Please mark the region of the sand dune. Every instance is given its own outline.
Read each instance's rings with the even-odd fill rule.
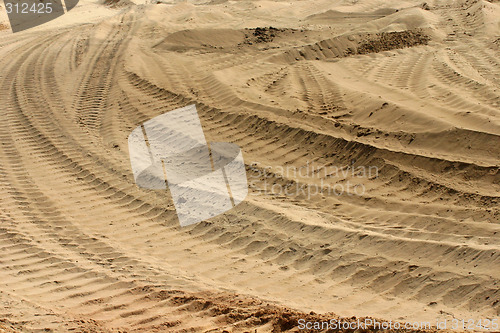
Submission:
[[[483,0],[451,1],[347,1],[313,0],[309,1],[164,1],[158,4],[84,2],[64,16],[39,27],[14,34],[7,29],[0,31],[0,75],[2,110],[0,117],[0,268],[0,328],[6,332],[55,331],[123,332],[186,331],[297,331],[297,319],[322,320],[340,317],[374,317],[383,320],[436,322],[437,318],[494,319],[500,315],[500,4]],[[180,228],[173,203],[168,193],[137,188],[130,167],[127,138],[131,130],[150,118],[190,104],[196,104],[208,142],[235,142],[243,151],[250,187],[248,199],[229,212],[196,225]],[[293,188],[312,189],[321,193],[293,192]],[[305,176],[283,170],[309,170]],[[343,193],[329,191],[340,183]],[[377,174],[360,174],[364,170],[377,170]]]

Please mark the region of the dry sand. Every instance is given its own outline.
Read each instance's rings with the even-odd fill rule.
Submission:
[[[158,4],[136,4],[126,1],[98,3],[82,0],[78,7],[61,18],[23,32],[0,31],[0,307],[0,330],[29,332],[43,330],[89,332],[219,331],[240,332],[296,330],[298,318],[320,319],[350,316],[406,321],[498,318],[500,309],[500,3],[482,0],[381,1],[371,0],[247,1],[164,1]],[[193,226],[180,228],[169,193],[140,189],[135,185],[129,163],[127,136],[139,124],[162,113],[196,103],[208,141],[234,142],[242,148],[252,188],[246,201],[225,214]],[[364,186],[363,193],[296,196],[262,190],[263,184],[328,186],[349,181]],[[378,167],[377,177],[358,177],[353,174],[299,178],[279,173],[280,167],[300,168],[311,164],[335,167]],[[8,25],[3,9],[0,20]]]

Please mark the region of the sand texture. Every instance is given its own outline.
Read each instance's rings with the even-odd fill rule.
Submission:
[[[57,332],[264,332],[297,331],[298,318],[372,317],[387,320],[435,322],[436,318],[492,319],[500,316],[500,2],[481,0],[380,1],[372,0],[234,1],[200,0],[135,3],[127,0],[100,2],[82,1],[73,11],[47,24],[14,34],[9,30],[3,5],[0,20],[0,153],[0,332],[38,332],[45,329]],[[243,151],[250,188],[248,198],[232,210],[199,224],[181,228],[169,192],[140,189],[133,180],[126,138],[135,127],[155,116],[195,103],[208,142],[235,142]],[[335,174],[322,173],[304,177],[281,172],[286,166],[296,171],[314,165],[348,171]],[[318,194],[275,192],[270,185],[277,189],[300,187],[324,191]],[[350,183],[363,192],[329,193],[331,186]],[[377,175],[353,174],[365,167],[377,168]]]

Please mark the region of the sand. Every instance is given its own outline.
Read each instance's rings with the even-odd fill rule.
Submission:
[[[228,1],[82,2],[65,16],[30,30],[11,34],[3,8],[0,17],[0,104],[0,329],[9,332],[69,332],[263,332],[298,331],[298,319],[323,320],[340,317],[371,318],[405,322],[463,319],[499,319],[500,303],[500,3],[486,0],[377,1],[373,0]],[[251,189],[245,201],[226,213],[195,225],[181,228],[169,192],[138,189],[130,169],[127,136],[135,127],[159,114],[196,103],[208,142],[234,142],[242,148]],[[319,190],[323,193],[283,192],[295,188]],[[344,192],[330,192],[336,184],[343,186]],[[312,170],[299,176],[293,170]]]

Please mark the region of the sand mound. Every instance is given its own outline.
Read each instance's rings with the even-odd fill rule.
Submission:
[[[237,46],[245,41],[245,34],[241,31],[226,29],[205,29],[201,30],[188,30],[172,33],[165,38],[159,43],[155,45],[155,48],[182,52],[191,49],[196,49],[209,48],[214,49],[232,47]]]
[[[430,37],[421,31],[404,31],[400,32],[386,32],[378,34],[373,37],[369,35],[360,44],[356,49],[352,51],[352,54],[365,54],[399,49],[421,45],[427,45],[430,39]]]
[[[374,53],[428,44],[430,37],[419,30],[414,31],[403,31],[373,34],[366,34],[342,36],[331,39],[323,40],[314,44],[298,49],[287,51],[282,55],[272,58],[275,60],[282,60],[288,62],[303,60],[322,60],[345,57],[354,55]]]
[[[101,3],[102,4],[111,8],[118,8],[132,6],[134,3],[132,1],[128,0],[102,0]]]
[[[368,21],[384,17],[392,14],[398,12],[398,9],[392,8],[383,8],[370,12],[345,12],[334,10],[328,10],[324,12],[311,15],[306,18],[309,22],[329,24],[339,21],[343,22],[350,21],[356,21],[360,22],[364,21]]]
[[[250,34],[246,34],[245,37],[245,43],[249,44],[256,43],[265,43],[272,42],[277,35],[287,30],[283,29],[279,29],[272,27],[257,27],[259,28],[251,29],[247,29],[252,33]]]

